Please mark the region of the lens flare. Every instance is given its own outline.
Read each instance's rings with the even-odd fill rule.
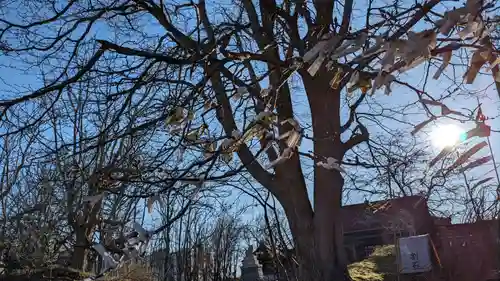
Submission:
[[[447,147],[451,147],[455,145],[460,142],[463,137],[463,129],[456,125],[452,124],[446,124],[444,125],[440,125],[433,129],[430,136],[432,144],[437,148],[442,149]]]

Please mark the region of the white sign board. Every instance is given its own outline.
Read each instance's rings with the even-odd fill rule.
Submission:
[[[427,272],[432,269],[431,254],[429,243],[429,235],[421,235],[419,236],[415,236],[409,237],[399,238],[398,244],[399,258],[399,267],[400,273],[406,274],[409,273],[416,273]]]

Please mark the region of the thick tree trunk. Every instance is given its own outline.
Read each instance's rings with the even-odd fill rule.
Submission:
[[[303,208],[302,202],[295,201],[293,205],[288,201],[282,202],[293,235],[299,269],[298,276],[300,280],[322,281],[329,280],[336,281],[349,280],[345,275],[346,271],[346,264],[342,262],[339,256],[343,256],[343,246],[336,246],[343,243],[331,235],[329,240],[327,234],[331,233],[331,229],[340,229],[333,227],[338,219],[333,216],[323,216],[324,220],[323,225],[319,225],[320,221],[316,219],[316,215],[312,214],[311,209]],[[287,186],[291,189],[301,188],[301,186]],[[322,241],[318,237],[324,238]]]
[[[86,235],[85,230],[82,226],[81,228],[76,230],[75,233],[75,239],[76,241],[71,261],[71,267],[75,269],[81,270],[86,269],[87,265],[87,253],[88,255],[87,247],[88,241]]]
[[[340,211],[342,195],[343,179],[338,171],[331,171],[315,166],[314,201],[314,211],[310,203],[305,182],[298,157],[296,154],[284,164],[275,167],[275,175],[270,174],[266,171],[256,162],[248,147],[242,145],[238,154],[240,158],[254,178],[269,190],[277,197],[284,209],[292,232],[299,264],[299,280],[316,281],[341,281],[350,279],[346,274],[346,262],[344,256],[342,228],[340,217]],[[344,152],[340,138],[340,91],[333,91],[329,84],[332,74],[323,69],[319,72],[325,73],[325,77],[318,76],[313,79],[309,77],[303,78],[312,111],[314,138],[314,154],[323,157],[323,162],[328,156],[341,160]],[[205,70],[211,74],[211,82],[216,93],[217,99],[221,106],[218,112],[218,118],[228,135],[237,127],[232,114],[232,110],[224,88],[220,79],[220,74],[211,68]],[[285,85],[280,91],[279,95],[278,110],[281,122],[293,116],[290,93]]]
[[[101,208],[102,200],[99,200],[93,207],[85,206],[83,212],[83,216],[76,219],[73,223],[73,228],[75,231],[75,243],[74,250],[72,258],[71,263],[72,268],[80,270],[86,270],[88,267],[88,260],[89,246],[91,242],[91,238],[94,232],[98,222],[98,214]]]
[[[281,203],[284,208],[285,213],[287,217],[294,241],[296,254],[298,258],[298,267],[299,271],[297,276],[299,280],[320,280],[320,272],[318,268],[316,268],[315,245],[313,236],[314,232],[313,219],[313,213],[307,194],[305,184],[297,184],[285,185],[289,191],[289,195],[290,195],[290,189],[294,191],[292,196],[281,196],[278,197],[282,198]],[[300,196],[297,191],[301,190],[305,191]]]
[[[309,262],[313,259],[310,267],[314,267],[315,275],[311,280],[350,280],[347,271],[347,261],[345,257],[341,216],[342,192],[344,180],[339,171],[325,169],[321,167],[315,166],[314,179],[314,213],[311,227],[313,231],[312,235],[305,235],[297,234],[297,244],[303,244],[314,251],[304,258]],[[319,158],[314,162],[323,161],[328,157],[332,157],[340,161],[343,157],[344,150],[340,137],[340,90],[335,90],[330,87],[331,74],[324,70],[322,75],[305,79],[304,83],[309,99],[312,115],[314,143],[314,155]],[[290,222],[292,226],[294,218],[289,217]]]

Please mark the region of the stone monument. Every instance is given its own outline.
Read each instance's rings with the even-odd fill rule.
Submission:
[[[245,256],[242,262],[241,271],[241,281],[258,281],[263,280],[263,275],[262,268],[253,252],[253,246],[249,246],[249,247],[246,252]]]

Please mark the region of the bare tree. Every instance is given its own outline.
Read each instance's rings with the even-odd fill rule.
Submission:
[[[1,121],[16,128],[2,136],[14,135],[46,122],[52,105],[62,103],[78,86],[93,94],[88,96],[92,111],[106,110],[106,114],[86,135],[65,144],[58,143],[56,151],[73,148],[70,158],[89,150],[97,154],[85,182],[88,197],[100,195],[99,190],[114,194],[121,192],[108,184],[129,185],[132,181],[143,188],[124,190],[122,196],[130,198],[156,198],[171,189],[181,189],[195,197],[203,189],[212,188],[210,184],[246,171],[278,200],[285,212],[293,238],[302,280],[348,280],[340,215],[343,195],[344,179],[340,165],[352,149],[369,140],[369,132],[359,108],[367,101],[368,91],[383,88],[390,95],[392,83],[413,91],[432,120],[449,117],[450,110],[435,115],[429,108],[430,104],[441,104],[429,94],[395,72],[406,72],[424,62],[430,67],[438,54],[443,58],[443,69],[449,64],[453,52],[472,50],[473,55],[465,73],[466,83],[472,83],[483,65],[489,64],[498,74],[496,42],[490,29],[499,19],[489,17],[498,9],[496,1],[465,1],[456,9],[446,6],[447,14],[438,13],[439,0],[433,0],[420,3],[397,1],[387,4],[375,0],[364,3],[325,1],[286,1],[282,2],[241,0],[228,7],[217,2],[212,5],[203,1],[178,4],[152,0],[37,2],[18,0],[3,6],[0,40],[5,55],[19,55],[18,67],[28,69],[36,65],[44,83],[35,90],[20,90],[0,103],[2,108]],[[109,145],[132,136],[149,137],[151,149],[146,165],[130,168],[131,162],[106,160]],[[96,224],[96,216],[102,205],[83,207],[82,224],[74,227],[77,245],[82,248]],[[303,111],[311,117],[298,123],[297,91],[293,91],[295,77],[308,105]],[[309,161],[313,168],[313,201],[309,199],[307,181],[302,164]],[[81,258],[88,251],[75,248],[74,266],[82,267]],[[301,139],[311,141],[312,152],[299,151]],[[25,107],[35,108],[33,114],[21,115]],[[414,32],[418,25],[426,26],[426,31]],[[96,124],[95,120],[79,126],[81,133],[87,124]],[[164,231],[171,221],[153,233]],[[183,208],[179,217],[189,209]]]
[[[422,142],[417,139],[405,138],[384,135],[380,136],[372,136],[369,146],[363,149],[357,149],[354,154],[355,161],[362,162],[366,167],[370,167],[369,171],[359,169],[349,177],[346,187],[346,192],[363,192],[367,197],[386,198],[414,195],[422,195],[426,197],[430,211],[436,215],[450,217],[463,222],[495,218],[497,211],[495,201],[496,188],[494,176],[491,172],[494,168],[492,164],[471,166],[461,165],[460,169],[448,169],[474,142],[463,143],[456,151],[433,163],[436,156],[432,143]],[[482,172],[478,172],[478,166],[483,167]],[[479,156],[474,159],[479,160],[485,156]]]
[[[242,257],[243,246],[242,242],[247,226],[239,218],[239,209],[233,210],[226,207],[217,208],[213,205],[206,209],[200,201],[190,206],[187,213],[161,233],[151,257],[151,265],[160,279],[173,280],[227,280],[227,278],[235,277],[237,266]],[[172,201],[170,207],[164,206],[171,209]]]

